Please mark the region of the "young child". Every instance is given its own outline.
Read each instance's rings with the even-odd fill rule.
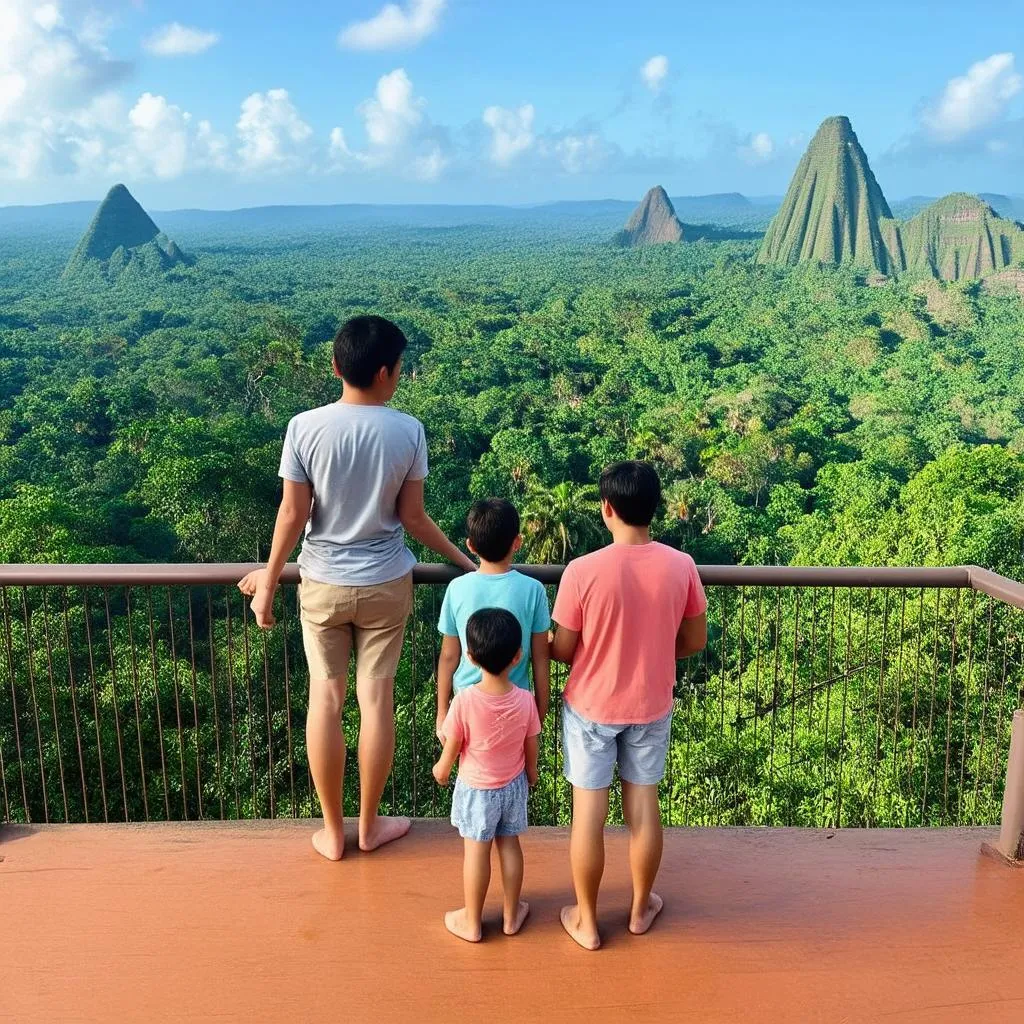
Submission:
[[[537,782],[540,721],[535,703],[528,691],[514,685],[509,676],[522,657],[522,632],[515,615],[504,609],[480,609],[470,616],[466,626],[467,652],[481,672],[481,682],[457,692],[444,723],[445,746],[432,772],[439,785],[447,785],[454,762],[459,758],[459,771],[452,802],[451,821],[464,839],[464,907],[445,914],[444,924],[451,933],[470,942],[479,942],[482,935],[481,913],[490,881],[491,841],[497,842],[504,895],[503,928],[506,935],[518,933],[530,909],[520,897],[524,870],[519,834],[527,829],[527,790]]]
[[[503,499],[493,498],[474,502],[466,519],[467,548],[481,560],[478,572],[457,578],[448,587],[441,607],[438,628],[443,636],[437,672],[438,693],[436,730],[439,739],[444,743],[443,728],[454,689],[456,693],[481,681],[481,671],[466,655],[466,628],[470,615],[483,608],[505,608],[517,618],[524,639],[529,637],[535,696],[540,721],[546,717],[549,703],[550,669],[548,634],[550,623],[547,595],[541,583],[512,569],[512,560],[521,547],[520,518],[515,506]],[[523,658],[512,667],[510,681],[526,691],[530,688],[527,659]]]
[[[643,462],[622,462],[607,467],[599,479],[603,522],[612,535],[612,545],[568,564],[558,591],[553,616],[558,628],[552,644],[552,658],[572,665],[564,693],[563,722],[564,775],[574,788],[570,856],[577,903],[562,909],[561,922],[570,936],[585,949],[598,949],[597,899],[604,866],[604,829],[614,768],[618,764],[624,816],[628,825],[633,893],[628,929],[637,936],[647,931],[662,908],[662,900],[652,889],[661,861],[662,841],[658,787],[663,776],[670,737],[676,662],[704,648],[706,641],[706,600],[697,570],[690,556],[651,540],[649,528],[662,493],[655,469]]]
[[[288,425],[279,471],[284,489],[267,566],[249,573],[237,585],[252,598],[252,611],[261,629],[274,626],[273,601],[280,575],[301,534],[305,534],[299,559],[301,624],[310,677],[307,740],[310,767],[323,810],[324,826],[311,839],[317,852],[329,860],[339,860],[345,850],[341,799],[346,750],[339,717],[345,701],[350,655],[355,650],[357,695],[360,712],[359,758],[360,780],[359,847],[370,851],[407,833],[410,819],[378,816],[379,803],[392,763],[395,744],[393,685],[413,596],[412,569],[416,559],[406,546],[403,530],[434,551],[472,573],[476,565],[446,538],[424,510],[424,479],[428,472],[425,433],[417,419],[387,407],[398,386],[406,337],[396,325],[378,316],[360,316],[345,322],[334,340],[333,371],[344,383],[340,401],[299,414]]]

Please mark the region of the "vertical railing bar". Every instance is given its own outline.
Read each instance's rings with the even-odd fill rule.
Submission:
[[[189,644],[194,722],[194,735],[198,812],[198,820],[204,819],[200,756],[200,741],[201,737],[197,695],[198,684],[195,651],[195,641],[194,620],[192,602],[192,586],[187,586],[186,590],[188,617]]]
[[[48,587],[41,587],[43,607],[43,627],[48,677],[50,685],[51,701],[62,800],[65,823],[69,822],[69,808],[66,789],[65,772],[63,761],[59,718],[56,695],[56,683],[52,655],[52,646],[49,629]],[[0,758],[0,776],[3,776],[3,764]],[[4,785],[6,792],[6,781]]]
[[[778,703],[779,697],[780,655],[782,624],[782,587],[776,587],[776,602],[774,626],[774,661],[771,709],[769,775],[768,816],[770,822],[774,811],[775,789],[774,777],[775,757],[775,747]]]
[[[218,704],[216,686],[216,665],[215,632],[212,608],[213,602],[212,588],[206,586],[207,606],[207,622],[210,665],[210,677],[211,697],[213,708],[217,785],[220,821],[224,819],[224,791]]]
[[[167,771],[162,720],[161,699],[156,644],[155,621],[153,603],[152,586],[146,586],[147,602],[148,626],[150,644],[150,659],[154,690],[154,704],[156,712],[163,792],[164,796],[166,821],[171,819],[169,792],[169,781]]]
[[[111,676],[111,694],[114,711],[115,726],[124,810],[124,819],[127,823],[130,817],[126,781],[126,772],[123,754],[123,746],[119,712],[118,708],[117,679],[115,659],[113,647],[113,631],[112,620],[110,610],[109,587],[103,586],[105,616],[108,644],[108,653]]]
[[[792,679],[792,696],[790,712],[790,731],[789,758],[787,778],[788,791],[788,803],[787,824],[792,826],[793,816],[793,764],[795,752],[795,720],[798,697],[797,689],[798,683],[799,647],[801,595],[801,588],[797,587],[793,589],[794,601],[793,654]]]
[[[292,712],[290,680],[289,638],[290,626],[287,609],[289,592],[284,591],[281,598],[283,646],[283,660],[286,718],[286,732],[289,774],[289,790],[291,806],[291,814],[293,818],[298,817],[298,807],[296,799],[292,728]]]
[[[16,692],[10,607],[6,587],[0,587],[3,605],[5,632],[5,641],[12,701],[12,719],[14,728],[15,744],[26,822],[31,823],[32,820],[24,771],[24,761],[21,745],[18,708]]]
[[[957,642],[958,637],[957,628],[960,603],[960,590],[954,593],[953,612],[951,619],[951,647],[947,705],[945,749],[945,760],[943,790],[943,823],[948,822],[948,787],[950,766],[953,696],[958,649]]]
[[[763,635],[762,624],[762,599],[764,588],[759,586],[755,591],[756,598],[755,607],[755,634],[757,638],[757,659],[755,665],[753,720],[753,741],[754,751],[758,750],[757,740],[761,705],[760,689],[764,650],[762,642]]]
[[[412,784],[411,788],[412,804],[412,815],[416,817],[418,791],[417,787],[418,761],[417,722],[417,696],[418,646],[419,618],[414,590],[411,621],[412,636],[411,681],[412,705],[411,768]]]
[[[864,615],[864,633],[861,663],[858,673],[859,678],[860,708],[854,726],[856,733],[856,752],[853,769],[854,778],[866,763],[865,746],[866,746],[865,727],[867,720],[869,680],[871,662],[870,653],[873,601],[873,587],[866,588]],[[861,811],[861,825],[869,825],[871,810]]]
[[[727,686],[728,664],[727,638],[728,626],[728,617],[727,588],[723,587],[720,591],[720,609],[722,628],[719,647],[721,664],[719,676],[720,682],[720,701],[719,732],[720,740],[724,745],[725,735],[725,695]],[[724,807],[724,786],[717,791],[716,824],[721,824]]]
[[[995,735],[996,747],[994,756],[992,786],[993,799],[998,799],[999,787],[1002,780],[1004,767],[1001,756],[1002,747],[1004,711],[1007,693],[1007,682],[1009,678],[1009,653],[1012,637],[1012,611],[1009,607],[1004,605],[1003,649],[998,719]]]
[[[817,661],[817,632],[819,595],[817,587],[811,587],[812,614],[810,644],[810,654],[808,696],[808,731],[813,735],[815,725],[814,718],[815,683],[816,678],[815,669]]]
[[[267,730],[267,757],[270,818],[274,819],[276,815],[276,797],[274,780],[273,741],[272,718],[270,692],[269,663],[267,633],[261,629],[260,634],[264,672],[265,696],[265,707]]]
[[[131,653],[130,664],[133,698],[137,730],[137,741],[145,821],[150,821],[145,760],[142,734],[138,664],[133,632],[131,598],[131,586],[125,586],[126,615],[129,649]]]
[[[24,626],[25,630],[25,655],[37,744],[37,754],[39,765],[45,823],[49,823],[49,805],[45,764],[45,758],[39,716],[38,700],[35,686],[34,653],[31,635],[31,624],[28,610],[27,593],[27,588],[23,586],[21,590]]]
[[[258,806],[255,729],[252,695],[252,678],[249,633],[249,609],[243,598],[241,615],[242,623],[243,649],[243,658],[247,707],[247,733],[249,746],[252,783],[252,818],[260,818]]]
[[[968,742],[969,705],[971,682],[974,669],[974,638],[977,621],[977,592],[971,589],[969,598],[971,602],[971,613],[968,638],[968,649],[967,664],[963,697],[963,717],[964,723],[957,805],[957,825],[963,825],[963,794],[965,779],[965,765]]]
[[[898,766],[898,746],[903,678],[903,665],[906,629],[906,615],[907,591],[904,587],[901,592],[900,624],[898,638],[899,645],[897,667],[896,694],[893,725],[892,772],[893,780],[899,791],[902,791]]]
[[[737,673],[737,695],[735,715],[733,726],[736,763],[740,763],[741,742],[740,737],[743,719],[743,692],[745,637],[745,621],[746,587],[739,587],[740,608],[739,643]],[[740,807],[740,792],[739,777],[737,774],[734,786],[733,817],[734,825],[739,817]]]
[[[874,761],[872,769],[872,795],[868,818],[869,824],[874,820],[877,801],[878,776],[881,757],[882,711],[883,704],[886,663],[886,644],[888,632],[890,589],[883,589],[882,629],[880,644],[877,700],[875,730],[876,731]]]
[[[226,637],[228,650],[227,665],[229,700],[231,743],[231,771],[233,787],[235,810],[235,819],[239,819],[241,815],[240,797],[238,785],[238,751],[234,685],[234,653],[230,594],[226,594],[225,598],[226,614]]]
[[[932,689],[929,710],[925,770],[922,799],[922,825],[927,821],[927,798],[933,740],[934,736],[934,717],[938,679],[938,658],[942,591],[936,588],[935,628],[934,635],[932,681]]]
[[[96,737],[100,779],[104,818],[105,824],[109,821],[105,779],[104,759],[100,731],[100,723],[96,679],[87,590],[83,588],[83,611],[86,634],[90,677],[94,714],[94,726]]]
[[[826,673],[822,773],[822,816],[821,823],[822,827],[827,827],[826,802],[828,791],[828,761],[829,735],[831,711],[831,693],[834,680],[835,611],[837,591],[833,586],[830,590],[829,613],[829,631],[826,660]]]
[[[987,637],[983,689],[983,699],[980,729],[980,739],[975,777],[973,797],[974,818],[972,825],[982,825],[979,813],[979,786],[982,773],[988,714],[988,704],[990,688],[994,606],[994,600],[990,595],[987,599]]]
[[[171,592],[171,585],[166,587],[167,595],[168,621],[173,686],[174,693],[179,755],[181,794],[184,820],[189,820],[187,801],[188,786],[185,765],[185,738],[180,707],[180,690],[178,674],[178,664]]]
[[[853,643],[853,593],[852,589],[847,589],[847,625],[845,651],[840,730],[836,819],[836,828],[842,828],[842,805],[844,780],[843,771],[845,758],[846,738],[846,721],[848,702],[848,691],[851,663],[851,650]]]
[[[914,675],[914,684],[912,722],[910,740],[908,779],[908,796],[914,792],[914,776],[919,698],[919,690],[921,675],[921,667],[923,652],[925,591],[923,587],[919,590],[916,664]],[[909,826],[909,817],[904,822]]]
[[[90,822],[88,795],[84,762],[84,753],[81,735],[77,688],[75,682],[71,651],[69,614],[69,610],[66,589],[62,587],[61,590],[66,654],[72,703],[72,708],[83,800],[83,806],[86,824]]]

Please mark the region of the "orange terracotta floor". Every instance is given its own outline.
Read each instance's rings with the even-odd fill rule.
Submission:
[[[749,1021],[764,1022],[1024,1022],[1024,874],[979,856],[983,831],[676,830],[669,833],[660,884],[667,909],[648,937],[630,937],[623,928],[628,895],[625,836],[611,834],[601,919],[606,948],[588,954],[569,943],[556,914],[569,891],[566,835],[554,829],[533,829],[524,842],[531,918],[518,938],[502,936],[493,893],[484,943],[474,947],[447,936],[440,915],[460,898],[460,843],[443,822],[417,822],[406,841],[332,865],[312,853],[312,821],[262,824],[8,827],[0,831],[0,1022],[17,1022],[433,1022]]]

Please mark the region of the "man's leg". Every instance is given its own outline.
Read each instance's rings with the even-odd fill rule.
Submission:
[[[482,911],[490,879],[491,840],[481,841],[465,839],[463,876],[464,886],[464,906],[458,910],[450,911],[445,914],[444,921],[446,928],[457,936],[471,942],[479,942],[482,936]]]
[[[600,945],[597,921],[597,903],[600,884],[603,874],[605,857],[604,844],[604,827],[608,812],[609,788],[592,790],[573,787],[573,812],[570,843],[570,859],[577,904],[562,908],[561,920],[565,929],[577,943],[587,949],[596,950]]]
[[[401,656],[406,624],[412,605],[412,580],[410,575],[386,584],[358,589],[354,629],[356,652],[357,695],[360,712],[359,752],[360,794],[359,846],[362,850],[369,851],[403,836],[410,830],[410,820],[406,817],[386,817],[378,814],[380,801],[392,766],[395,747],[394,680]]]
[[[622,802],[624,816],[629,829],[629,855],[633,886],[633,897],[628,929],[637,936],[647,931],[662,908],[664,902],[652,889],[662,859],[663,835],[657,785],[638,785],[622,780]]]
[[[313,835],[313,845],[320,854],[330,860],[340,860],[344,852],[344,844],[342,792],[346,752],[340,717],[345,702],[346,690],[346,677],[311,680],[306,730],[309,765],[322,809],[325,827]]]
[[[379,804],[392,766],[395,747],[395,728],[393,698],[394,679],[357,679],[357,695],[360,712],[360,724],[358,748],[360,783],[359,845],[362,850],[369,851],[405,835],[411,826],[408,817],[386,817],[378,814]]]

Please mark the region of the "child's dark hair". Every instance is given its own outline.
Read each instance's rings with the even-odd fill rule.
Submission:
[[[336,334],[333,346],[334,363],[343,380],[356,388],[365,389],[371,386],[379,370],[383,367],[391,374],[408,344],[406,337],[400,328],[392,322],[379,316],[367,315],[350,318]]]
[[[498,562],[507,557],[520,530],[520,516],[514,505],[505,499],[490,498],[474,502],[468,513],[466,521],[467,536],[477,554],[484,560],[490,562]]]
[[[508,610],[496,608],[486,608],[477,611],[467,620],[466,637],[468,654],[479,667],[494,675],[499,675],[509,667],[522,646],[522,629],[516,617]]]
[[[599,488],[601,498],[609,503],[617,515],[628,525],[644,527],[651,524],[661,497],[661,485],[657,473],[649,463],[637,461],[623,461],[612,464],[605,468],[600,477]]]

